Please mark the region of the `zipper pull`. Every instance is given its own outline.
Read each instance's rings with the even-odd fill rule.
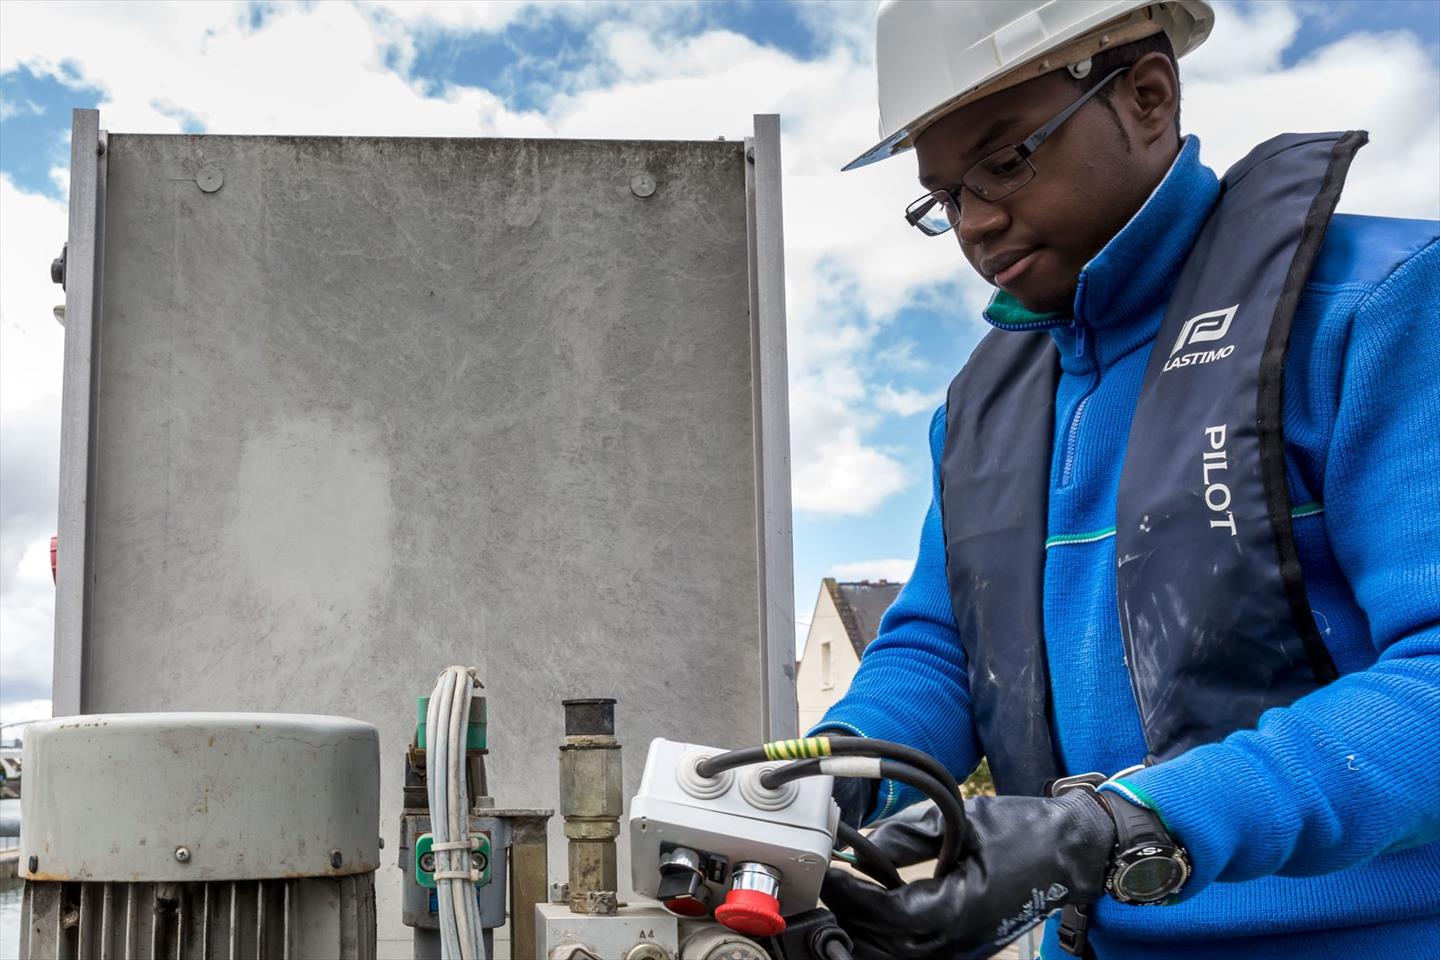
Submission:
[[[1076,339],[1075,354],[1075,358],[1083,358],[1085,354],[1085,343],[1086,327],[1084,323],[1077,319],[1072,321]]]

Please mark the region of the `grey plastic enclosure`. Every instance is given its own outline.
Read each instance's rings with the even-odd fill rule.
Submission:
[[[212,710],[341,714],[373,724],[381,731],[381,837],[396,842],[404,748],[413,733],[416,701],[447,663],[478,666],[489,699],[490,791],[502,806],[556,807],[563,697],[615,697],[628,797],[636,789],[652,737],[737,746],[796,734],[789,474],[778,117],[761,116],[745,141],[676,142],[107,135],[95,111],[76,111],[72,155],[55,672],[56,714]],[[399,925],[399,872],[386,859],[377,876],[381,955],[407,955],[410,931]],[[551,875],[564,876],[558,817],[552,822]]]

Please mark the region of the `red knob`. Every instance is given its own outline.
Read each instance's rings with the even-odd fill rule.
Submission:
[[[777,898],[762,891],[750,889],[731,889],[727,895],[725,903],[716,908],[715,918],[725,926],[741,934],[763,937],[776,935],[785,930],[786,924],[779,911],[779,903]]]
[[[672,913],[682,916],[694,918],[707,916],[709,912],[708,905],[702,900],[692,896],[686,895],[665,900],[662,905]]]

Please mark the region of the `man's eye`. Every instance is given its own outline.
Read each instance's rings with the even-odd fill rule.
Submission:
[[[1024,162],[1017,154],[1012,154],[987,162],[986,168],[989,174],[996,177],[1007,177],[1017,172]]]

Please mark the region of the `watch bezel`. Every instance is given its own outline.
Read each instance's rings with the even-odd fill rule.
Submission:
[[[1111,896],[1119,902],[1131,905],[1157,905],[1167,900],[1184,887],[1191,873],[1191,868],[1184,850],[1177,844],[1148,840],[1117,854],[1114,859],[1114,866],[1106,880],[1106,887]],[[1159,893],[1145,898],[1131,893],[1124,888],[1124,878],[1135,868],[1148,861],[1156,859],[1165,859],[1177,867],[1178,878]]]

